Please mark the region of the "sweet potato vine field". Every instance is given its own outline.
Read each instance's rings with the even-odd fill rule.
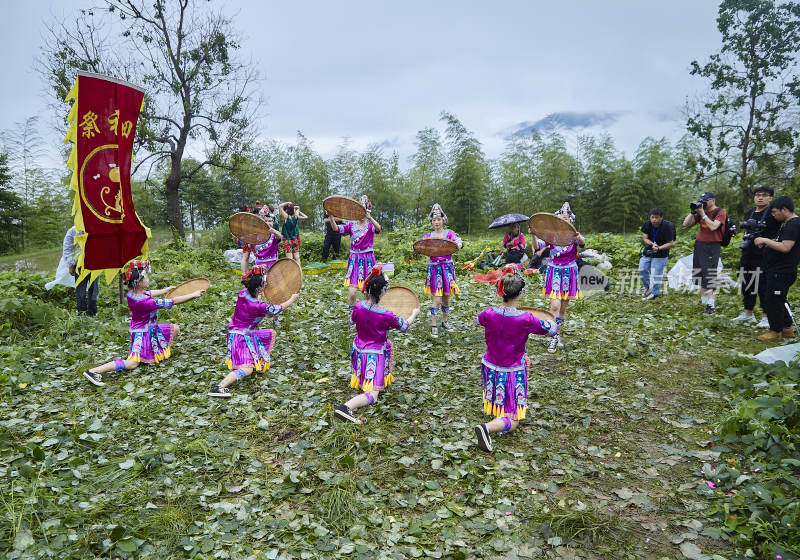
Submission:
[[[615,244],[613,288],[569,306],[563,349],[548,355],[545,339],[531,339],[527,349],[532,361],[528,416],[518,431],[496,438],[494,455],[482,454],[475,445],[473,425],[486,420],[481,406],[479,363],[485,348],[476,313],[497,301],[492,289],[459,270],[462,292],[453,303],[455,332],[431,339],[424,316],[407,334],[392,335],[397,354],[396,381],[364,415],[365,425],[336,423],[331,410],[350,396],[348,356],[353,334],[347,323],[345,290],[338,272],[305,276],[300,301],[281,317],[271,369],[234,386],[231,400],[213,400],[205,394],[224,372],[225,331],[239,288],[238,279],[216,252],[166,244],[153,255],[152,285],[161,287],[200,275],[209,277],[214,285],[200,300],[160,313],[161,320],[179,323],[182,329],[171,358],[161,365],[105,376],[106,388],[91,387],[79,373],[90,366],[122,355],[127,349],[127,308],[114,304],[115,290],[103,287],[97,318],[76,316],[69,289],[44,292],[42,276],[0,272],[0,556],[7,558],[696,558],[797,558],[798,534],[797,367],[755,365],[748,356],[764,349],[755,329],[729,322],[740,311],[737,293],[722,294],[715,316],[703,316],[697,296],[671,292],[651,303],[619,290],[621,270],[635,260],[635,238],[598,239],[596,245]],[[421,290],[425,263],[402,252],[393,282]],[[536,276],[531,276],[526,304],[544,306]]]

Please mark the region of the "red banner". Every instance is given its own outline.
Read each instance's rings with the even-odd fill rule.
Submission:
[[[71,187],[76,192],[73,211],[81,252],[77,264],[82,277],[89,274],[94,278],[104,272],[108,281],[132,259],[147,257],[147,243],[150,233],[135,212],[131,193],[130,178],[133,146],[138,118],[144,95],[142,90],[128,83],[105,76],[81,72],[66,99],[76,99],[68,118],[70,129],[65,140],[75,142],[68,164],[72,172]]]

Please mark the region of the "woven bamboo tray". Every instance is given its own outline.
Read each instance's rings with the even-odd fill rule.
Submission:
[[[554,315],[548,311],[537,308],[527,307],[517,307],[518,310],[527,312],[542,320],[553,322],[555,319]]]
[[[454,241],[443,238],[426,238],[416,241],[413,245],[413,252],[431,257],[437,257],[448,256],[458,251],[458,246]]]
[[[390,287],[381,298],[379,304],[399,316],[407,320],[411,315],[414,309],[419,308],[419,300],[417,296],[411,289],[400,286]]]
[[[300,292],[302,281],[302,270],[295,260],[288,258],[284,258],[279,260],[268,270],[266,285],[264,289],[264,296],[267,301],[274,305],[281,304],[288,300],[292,294]]]
[[[568,221],[549,213],[534,213],[529,220],[529,226],[533,234],[547,243],[560,246],[568,246],[574,241],[577,231],[573,225]]]
[[[229,220],[229,227],[232,234],[238,239],[245,243],[253,245],[264,243],[270,238],[271,233],[265,221],[253,213],[240,212],[233,215]]]
[[[348,197],[335,195],[326,198],[323,202],[323,207],[328,214],[340,219],[356,221],[363,219],[366,215],[366,210],[362,204],[355,200]]]
[[[173,299],[177,297],[190,294],[199,290],[209,289],[208,288],[211,284],[207,278],[203,277],[196,278],[186,281],[178,285],[167,293],[165,296],[168,299]]]

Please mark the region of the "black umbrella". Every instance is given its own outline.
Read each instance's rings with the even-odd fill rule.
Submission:
[[[499,217],[494,220],[488,227],[488,229],[493,229],[502,227],[522,222],[526,222],[530,219],[528,216],[518,213],[511,213]]]

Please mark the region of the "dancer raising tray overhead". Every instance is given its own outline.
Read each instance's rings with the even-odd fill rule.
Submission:
[[[549,259],[548,265],[545,273],[542,293],[551,300],[550,309],[555,318],[559,333],[551,339],[548,348],[548,352],[552,353],[562,346],[561,334],[565,321],[565,313],[570,300],[583,297],[579,285],[580,281],[578,267],[576,261],[578,254],[578,247],[585,247],[585,238],[577,231],[573,237],[573,241],[569,245],[561,246],[550,244]],[[569,203],[565,202],[555,214],[558,217],[571,223],[575,222],[575,214],[571,211]]]
[[[360,196],[360,202],[366,209],[366,216],[357,222],[349,222],[344,225],[336,224],[333,215],[328,218],[331,228],[342,234],[349,235],[351,239],[349,260],[346,275],[343,285],[349,287],[348,302],[351,313],[355,307],[358,291],[363,289],[365,280],[376,263],[373,250],[374,234],[381,232],[381,225],[372,217],[371,212],[373,205],[366,195]]]
[[[149,276],[150,266],[149,261],[134,260],[129,263],[125,276],[129,289],[127,293],[127,302],[131,313],[129,354],[126,359],[118,359],[90,369],[83,372],[84,377],[93,385],[103,387],[102,374],[113,371],[136,369],[140,363],[157,363],[170,357],[172,344],[179,331],[178,324],[161,324],[157,322],[159,309],[169,309],[174,305],[183,303],[199,297],[204,293],[205,289],[171,299],[158,298],[175,288],[171,286],[160,290],[150,290]]]
[[[243,249],[243,253],[241,265],[243,274],[248,273],[249,263],[249,255],[252,251],[255,257],[255,265],[262,266],[267,270],[278,260],[278,252],[282,236],[274,227],[274,216],[270,211],[270,207],[265,205],[259,210],[258,214],[267,225],[271,234],[269,239],[263,243],[255,245],[244,244],[240,240],[239,243]]]
[[[424,290],[425,294],[431,294],[433,299],[430,311],[431,326],[430,331],[432,337],[438,337],[437,312],[441,310],[442,319],[441,328],[449,332],[453,330],[447,321],[450,311],[450,295],[459,293],[459,288],[456,281],[455,272],[452,256],[430,256]],[[429,215],[433,231],[424,235],[423,239],[434,238],[441,238],[455,242],[460,250],[463,246],[463,242],[452,230],[443,228],[447,223],[447,217],[438,203],[433,205]]]
[[[414,308],[407,321],[378,304],[389,287],[389,281],[379,265],[374,267],[364,282],[364,289],[368,300],[359,302],[353,309],[350,320],[356,327],[357,332],[351,352],[351,362],[352,372],[350,386],[356,389],[360,388],[363,392],[337,407],[334,414],[339,419],[358,423],[359,421],[353,414],[353,410],[376,403],[380,390],[385,389],[394,379],[391,372],[394,364],[394,357],[391,343],[388,339],[388,331],[394,328],[405,333],[419,313],[419,308]]]

